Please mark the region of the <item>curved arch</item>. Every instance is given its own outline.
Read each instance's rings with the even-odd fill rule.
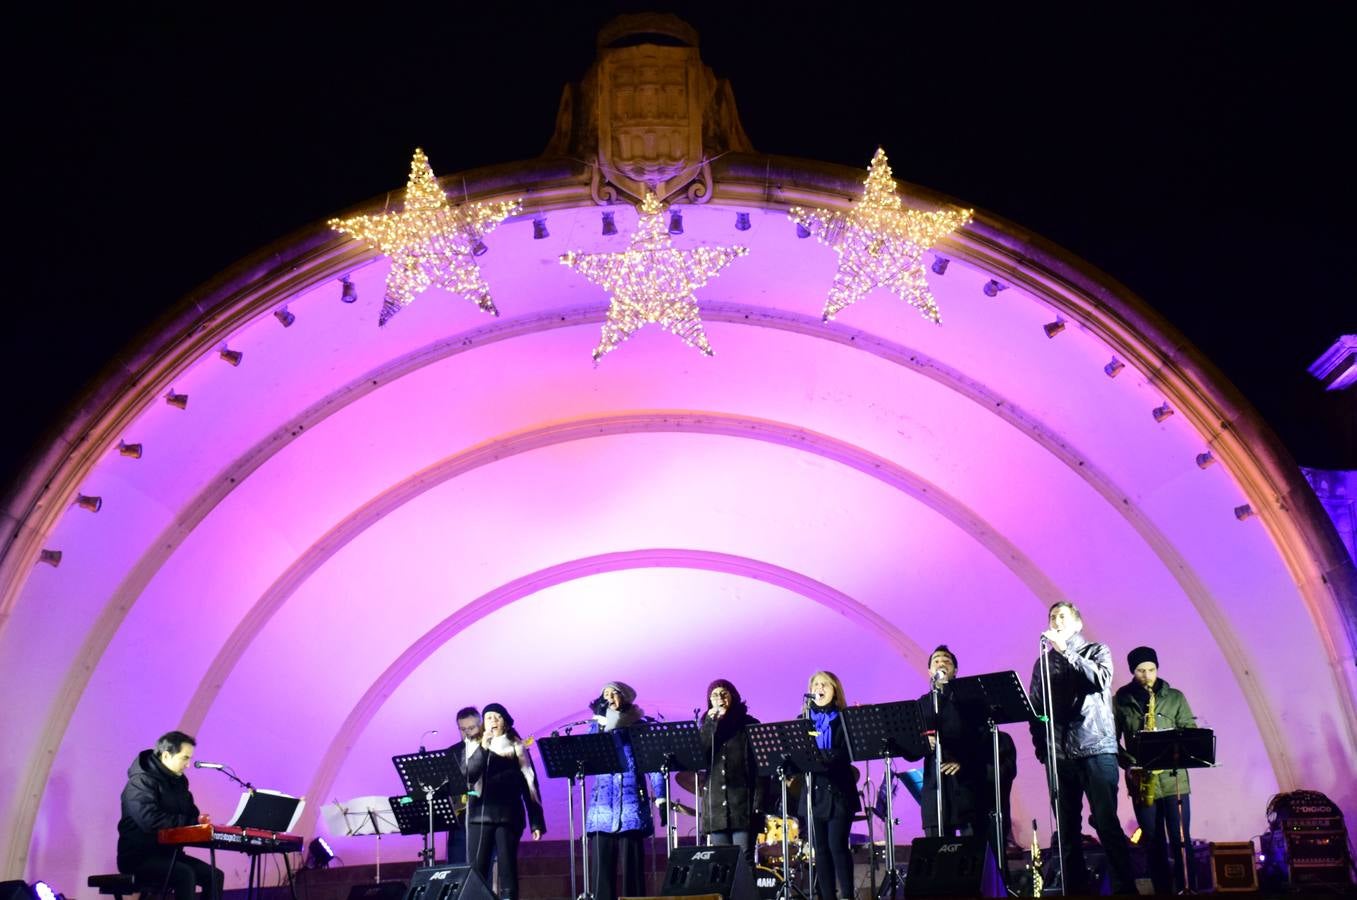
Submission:
[[[885,639],[906,662],[926,671],[928,653],[895,626],[848,595],[811,577],[767,562],[719,552],[688,549],[645,549],[598,555],[565,562],[525,575],[490,591],[459,609],[414,641],[374,680],[332,737],[305,796],[325,798],[354,744],[374,715],[401,684],[433,652],[468,627],[503,607],[554,585],[600,573],[639,568],[683,568],[725,573],[750,578],[783,588],[841,614]],[[300,833],[313,833],[320,806],[314,805],[306,812],[306,825]]]
[[[204,674],[180,721],[190,732],[199,729],[220,690],[254,639],[300,585],[351,541],[393,511],[440,484],[481,467],[532,450],[578,440],[633,433],[695,433],[758,440],[787,446],[846,465],[914,498],[971,536],[1014,574],[1038,600],[1043,610],[1063,596],[1055,585],[1026,555],[972,510],[945,491],[894,462],[832,437],[781,423],[720,414],[674,411],[636,413],[554,423],[487,442],[438,462],[396,484],[359,507],[314,542],[269,587],[242,618]]]

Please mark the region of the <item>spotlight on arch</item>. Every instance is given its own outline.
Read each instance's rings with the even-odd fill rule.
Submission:
[[[533,240],[539,240],[545,239],[550,236],[545,215],[533,218]]]
[[[797,239],[805,239],[811,237],[811,231],[802,224],[798,222],[795,227],[796,235]]]
[[[1166,401],[1152,410],[1152,414],[1156,423],[1161,423],[1168,418],[1174,415],[1174,411]]]
[[[1055,321],[1045,324],[1043,329],[1048,339],[1053,338],[1065,330],[1066,324],[1062,317],[1058,317]]]
[[[40,551],[38,562],[49,565],[55,568],[60,566],[63,556],[63,552],[59,550],[44,549]]]
[[[1125,367],[1124,363],[1114,356],[1102,369],[1109,378],[1116,378]]]
[[[1195,458],[1196,463],[1199,468],[1205,470],[1216,462],[1214,455],[1209,451],[1197,454]]]
[[[102,498],[98,496],[91,496],[78,493],[75,503],[78,507],[93,513],[100,512],[102,505]]]
[[[243,359],[243,352],[223,347],[219,352],[220,358],[233,367],[238,367]]]
[[[124,441],[120,441],[118,448],[119,454],[127,458],[138,459],[142,458],[143,445],[139,443],[135,443],[129,444]]]
[[[1243,521],[1256,515],[1250,504],[1243,504],[1233,509],[1236,520]]]
[[[167,404],[182,410],[186,409],[188,402],[188,394],[176,393],[172,388],[167,394],[165,399]]]
[[[997,297],[1000,292],[1007,289],[1006,285],[1002,284],[995,279],[991,279],[984,285],[983,290],[985,296],[992,298]]]
[[[735,228],[739,231],[749,231],[752,227],[750,216],[749,212],[736,212]]]
[[[480,239],[478,238],[474,240],[471,246],[471,254],[475,257],[480,257],[484,255],[488,252],[488,246]]]
[[[296,319],[295,314],[291,313],[287,306],[284,306],[274,312],[274,316],[284,328],[290,328]]]
[[[612,211],[603,211],[601,214],[601,234],[604,236],[614,236],[619,232],[615,222],[615,213]]]
[[[671,210],[667,231],[670,235],[679,235],[683,234],[684,228],[681,210],[675,208]]]
[[[340,298],[343,303],[350,304],[355,303],[359,297],[355,286],[351,281],[348,275],[341,276],[342,289]]]
[[[941,276],[945,274],[950,264],[950,259],[942,256],[937,256],[932,263],[931,269],[934,274]]]

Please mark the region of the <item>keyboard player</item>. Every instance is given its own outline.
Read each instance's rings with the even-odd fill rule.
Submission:
[[[128,779],[121,796],[121,818],[118,824],[117,866],[120,872],[133,875],[143,893],[156,893],[167,880],[176,900],[194,900],[195,887],[202,888],[205,897],[219,896],[225,880],[222,871],[173,847],[159,844],[158,829],[210,823],[210,819],[197,808],[184,773],[190,764],[196,747],[195,738],[183,732],[171,731],[160,737],[154,748],[141,751],[128,768]],[[215,878],[215,894],[211,888]]]

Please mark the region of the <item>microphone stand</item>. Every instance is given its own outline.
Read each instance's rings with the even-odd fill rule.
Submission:
[[[1060,878],[1060,891],[1062,896],[1069,896],[1065,879],[1063,838],[1060,815],[1060,794],[1057,768],[1054,711],[1048,639],[1043,635],[1040,639],[1040,652],[1039,667],[1042,689],[1042,710],[1045,721],[1047,752],[1046,768],[1053,815],[1057,865]]]
[[[940,712],[940,698],[942,685],[939,679],[934,678],[931,692],[932,696],[934,717],[934,764],[937,837],[944,837],[942,751]]]
[[[233,770],[223,765],[219,767],[214,766],[204,767],[195,766],[195,768],[214,768],[246,790],[252,792],[255,790],[253,784],[243,780],[236,775]]]
[[[807,839],[811,852],[807,854],[808,897],[819,897],[816,882],[816,874],[817,862],[815,858],[814,787],[813,773],[805,772],[804,777],[807,811],[806,821],[807,825]],[[811,699],[807,696],[804,701],[804,706],[802,716],[807,722],[811,720],[810,711]],[[783,830],[785,835],[788,829],[784,819]]]

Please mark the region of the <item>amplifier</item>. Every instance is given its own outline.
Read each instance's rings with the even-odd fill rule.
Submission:
[[[1254,846],[1251,842],[1210,842],[1209,847],[1210,868],[1212,889],[1216,892],[1256,891],[1258,887],[1258,878],[1254,860],[1255,856]]]
[[[1320,886],[1345,886],[1351,884],[1345,831],[1322,833],[1287,833],[1273,829],[1262,836],[1263,874],[1266,888],[1273,890],[1289,887]]]

